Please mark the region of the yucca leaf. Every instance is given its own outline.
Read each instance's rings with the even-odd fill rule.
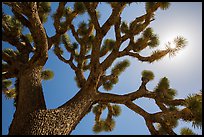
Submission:
[[[195,134],[191,129],[186,127],[187,128],[181,128],[180,133],[182,135],[195,135]]]
[[[119,116],[121,113],[121,109],[119,105],[112,105],[111,108],[112,106],[113,113],[112,111],[113,116]]]
[[[12,85],[12,81],[10,80],[6,80],[8,79],[2,81],[2,85],[7,88],[11,86]]]
[[[169,89],[169,81],[167,77],[163,77],[160,81],[158,85],[158,89],[162,90],[165,89]]]
[[[127,23],[123,21],[121,24],[121,32],[123,33],[127,33],[129,30]]]
[[[112,79],[109,81],[113,84],[119,83],[117,82],[119,81],[118,77],[116,77]]]
[[[120,76],[121,72],[123,72],[130,64],[130,63],[127,59],[125,60],[124,60],[120,62],[119,62],[112,68],[111,73],[118,76],[119,74]]]
[[[8,99],[12,99],[16,97],[16,90],[17,89],[13,88],[8,90],[5,92],[5,97]]]
[[[53,78],[54,76],[54,75],[53,71],[49,70],[45,70],[41,72],[41,78],[44,80],[49,80]]]
[[[113,87],[113,83],[112,83],[109,81],[108,81],[103,84],[103,88],[108,91],[112,89]]]
[[[104,122],[103,127],[104,131],[109,132],[113,130],[115,126],[115,121],[112,119],[108,121],[107,120]]]
[[[160,9],[165,10],[169,8],[170,6],[170,2],[159,2],[160,4]]]
[[[151,7],[152,9],[155,4],[155,2],[145,2],[145,8],[147,12],[149,9],[150,11]]]
[[[83,14],[86,10],[86,8],[84,4],[82,3],[84,2],[75,2],[74,5],[74,10],[79,14]]]
[[[103,131],[104,121],[102,120],[100,121],[95,123],[92,129],[94,133],[98,133],[102,131]]]
[[[148,28],[143,32],[143,36],[147,38],[149,38],[153,36],[153,32],[152,28],[148,27],[150,28]]]
[[[149,80],[153,80],[154,78],[154,73],[152,71],[148,70],[143,70],[142,73],[142,77],[148,79]]]
[[[28,37],[26,38],[30,41],[28,42],[33,42],[33,38],[31,34],[29,33],[30,34],[26,34],[25,37]]]
[[[66,33],[62,35],[62,43],[66,45],[67,45],[71,42],[70,41],[68,34],[66,34]]]
[[[149,47],[152,48],[157,47],[159,44],[159,39],[157,35],[156,34],[152,34],[152,36],[150,38],[150,42],[148,42]]]

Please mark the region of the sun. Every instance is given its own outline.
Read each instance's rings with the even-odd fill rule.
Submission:
[[[165,49],[167,45],[168,46],[173,49],[176,48],[176,44],[173,42],[176,37],[181,36],[181,34],[175,31],[168,31],[168,33],[165,33],[165,36],[161,36],[160,38],[161,46],[165,47]]]

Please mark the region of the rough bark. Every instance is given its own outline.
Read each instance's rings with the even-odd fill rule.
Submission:
[[[27,126],[28,116],[31,112],[41,109],[46,109],[46,107],[42,91],[41,78],[41,73],[42,67],[41,67],[31,66],[33,67],[28,67],[21,70],[18,75],[19,83],[17,90],[17,105],[13,120],[11,125],[9,129],[9,134],[12,135],[17,135],[22,134],[22,133]]]
[[[41,110],[31,114],[30,123],[30,129],[28,129],[25,133],[25,134],[34,135],[67,135],[71,133],[80,121],[87,113],[90,108],[94,102],[93,95],[84,93],[87,91],[79,91],[77,95],[75,96],[69,101],[60,107],[56,109],[46,110]]]

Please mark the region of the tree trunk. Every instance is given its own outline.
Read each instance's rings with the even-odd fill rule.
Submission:
[[[43,110],[37,111],[31,115],[29,128],[27,132],[24,134],[35,135],[67,135],[71,133],[83,117],[88,113],[90,108],[94,102],[94,94],[90,94],[84,90],[80,90],[73,98],[66,103],[60,107],[56,109],[47,110]]]
[[[23,134],[24,130],[25,129],[26,129],[28,121],[29,121],[28,117],[30,113],[40,109],[46,109],[46,107],[43,95],[41,81],[41,75],[42,67],[30,66],[29,67],[23,68],[21,70],[18,74],[18,78],[17,78],[19,81],[16,88],[17,96],[17,104],[16,109],[12,123],[10,126],[9,130],[9,134],[12,135],[19,135]]]
[[[41,74],[42,67],[29,67],[29,69],[25,69],[19,72],[19,91],[16,110],[12,123],[9,129],[9,135],[66,135],[71,133],[83,117],[88,113],[90,108],[94,102],[94,98],[96,93],[93,87],[96,87],[92,84],[83,88],[71,99],[67,102],[58,108],[54,109],[47,110],[46,107],[43,95],[41,81],[40,72]]]

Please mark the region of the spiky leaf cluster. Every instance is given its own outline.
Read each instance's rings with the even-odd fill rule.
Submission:
[[[20,21],[19,22],[16,18],[9,15],[4,15],[3,18],[5,20],[2,20],[2,24],[7,26],[9,30],[6,31],[12,32],[10,33],[15,36],[19,36],[23,28],[23,26]]]
[[[152,34],[150,37],[150,41],[148,43],[149,47],[152,48],[157,47],[159,44],[159,39],[157,35],[156,34]]]
[[[2,81],[2,86],[6,88],[10,87],[12,85],[12,81],[10,80],[6,80],[8,79]]]
[[[128,33],[129,29],[127,22],[124,22],[124,20],[121,24],[121,32],[124,33]]]
[[[117,76],[119,76],[130,64],[130,62],[126,59],[124,60],[119,62],[112,68],[111,73]]]
[[[118,105],[112,105],[112,112],[113,116],[119,116],[121,113],[121,107]]]
[[[188,108],[185,108],[181,110],[182,118],[183,120],[189,122],[187,121],[192,121],[194,116],[193,115],[192,111]]]
[[[162,77],[164,78],[161,78],[158,84],[157,89],[160,90],[164,90],[169,88],[169,81],[167,77]]]
[[[183,48],[187,45],[187,41],[184,37],[180,36],[177,36],[174,40],[175,46],[176,44],[176,49],[179,50]]]
[[[153,33],[153,29],[149,27],[150,28],[146,28],[148,29],[144,30],[143,34],[143,38],[146,38],[148,40],[146,41],[148,46],[151,48],[157,47],[159,44],[159,39],[157,35]]]
[[[80,23],[78,27],[78,30],[77,31],[79,35],[83,36],[87,35],[88,29],[87,28],[88,26],[84,21]]]
[[[95,114],[98,114],[99,113],[106,108],[106,105],[100,104],[97,105],[92,108],[92,112]]]
[[[66,7],[64,10],[63,15],[65,17],[69,17],[69,15],[73,12],[71,8],[70,7]]]
[[[169,105],[168,108],[169,111],[173,111],[178,110],[176,111],[180,110],[175,106]]]
[[[72,42],[72,47],[70,47],[74,50],[76,50],[78,47],[78,43],[74,42],[73,44]]]
[[[178,126],[178,119],[173,116],[174,115],[167,115],[167,117],[166,115],[164,119],[165,121],[165,122],[169,127],[174,128]]]
[[[2,83],[2,94],[3,92],[8,99],[7,95],[8,93],[9,94],[10,90],[9,92],[10,89],[8,88],[12,85],[12,81],[7,79],[5,80],[3,80]],[[9,95],[8,95],[8,96],[9,96]]]
[[[26,34],[25,37],[27,37],[27,38],[29,42],[33,42],[33,38],[31,34],[29,33],[30,34]]]
[[[152,28],[148,27],[145,31],[144,29],[143,36],[143,37],[148,38],[149,38],[153,35],[153,31]]]
[[[78,48],[78,44],[75,42],[74,41],[71,45],[70,40],[70,39],[68,35],[68,33],[67,35],[66,33],[62,35],[62,40],[61,38],[63,45],[64,43],[65,48],[68,47],[74,50]]]
[[[39,2],[38,5],[38,12],[41,22],[44,23],[47,21],[49,13],[50,13],[51,9],[51,3],[49,2]]]
[[[103,85],[102,83],[104,89],[108,91],[112,89],[114,84],[117,84],[119,79],[118,78],[118,77],[130,64],[128,60],[124,60],[120,62],[119,62],[113,67],[111,71],[111,75],[114,76],[114,77],[109,80],[105,81],[103,81]]]
[[[185,105],[192,113],[194,117],[193,122],[194,123],[192,123],[194,127],[196,127],[201,128],[202,126],[202,94],[196,94],[194,95],[190,95],[186,98],[188,99],[185,99],[186,104]]]
[[[108,82],[103,83],[103,88],[107,91],[111,90],[113,87],[113,83],[109,82],[111,81],[106,81]]]
[[[107,51],[111,51],[114,47],[115,43],[115,40],[110,39],[106,39],[104,42],[102,48],[101,46],[100,55],[103,56],[105,55],[109,52]]]
[[[114,119],[109,119],[111,120],[107,120],[104,122],[103,129],[104,131],[109,132],[113,130],[115,126],[115,122]]]
[[[154,73],[152,71],[148,70],[143,70],[142,72],[142,76],[143,78],[148,80],[149,81],[154,79]]]
[[[93,127],[93,131],[94,133],[98,133],[104,131],[108,132],[112,131],[115,126],[115,122],[112,118],[110,121],[105,120],[101,120],[97,122],[96,121]]]
[[[110,82],[114,84],[117,84],[119,80],[117,76],[113,77],[115,78],[110,79]]]
[[[96,122],[93,127],[92,130],[96,133],[102,132],[103,130],[104,125],[104,121],[98,121],[100,122]]]
[[[19,56],[19,51],[17,50],[13,51],[15,50],[9,48],[5,48],[5,50],[4,48],[2,52],[8,55],[9,56],[15,58],[18,54]]]
[[[55,46],[54,49],[54,53],[57,55],[58,54],[62,55],[64,51],[63,51],[61,47],[57,46]]]
[[[153,6],[157,3],[155,2],[145,2],[145,7],[146,11],[148,11],[153,8]]]
[[[171,100],[176,96],[177,92],[175,89],[169,88],[169,82],[168,78],[164,77],[162,78],[161,78],[157,86],[154,91],[158,94],[157,95],[161,97],[162,98],[169,99]]]
[[[114,84],[117,84],[119,80],[118,77],[118,76],[111,75],[113,76],[115,76],[110,79],[105,81],[104,79],[103,84],[103,88],[107,91],[108,91],[112,89]]]
[[[86,10],[86,8],[84,4],[82,3],[84,2],[75,2],[74,5],[74,11],[75,11],[79,14],[83,14]]]
[[[169,88],[167,91],[166,98],[171,99],[172,99],[177,95],[177,91],[175,89]]]
[[[5,97],[8,99],[12,99],[16,97],[16,90],[17,89],[14,88],[10,89],[6,91],[5,92]]]
[[[189,128],[181,128],[180,133],[182,135],[197,135]]]
[[[53,78],[54,76],[54,75],[53,71],[49,70],[45,70],[41,72],[41,78],[44,80],[49,80]]]
[[[68,35],[68,33],[67,35],[66,33],[62,35],[62,43],[66,45],[69,45],[70,41],[70,39]]]
[[[175,43],[175,48],[172,48],[171,46],[171,42],[168,42],[166,45],[166,49],[169,50],[169,56],[172,57],[170,56],[175,56],[177,52],[184,48],[187,44],[187,40],[183,37],[181,36],[177,36],[173,41],[174,45]]]
[[[154,48],[158,46],[159,44],[159,39],[156,33],[155,35],[153,32],[153,29],[150,27],[148,27],[148,28],[144,30],[141,37],[137,39],[136,43],[132,42],[135,44],[131,44],[132,47],[135,52],[138,52],[144,49],[148,46],[150,47],[148,48]]]
[[[95,115],[95,123],[93,127],[93,131],[96,133],[104,131],[108,131],[106,132],[112,131],[115,126],[115,122],[113,118],[114,117],[116,117],[120,115],[121,111],[121,110],[120,106],[116,105],[112,105],[108,103],[109,104],[99,104],[95,106],[94,106],[92,110]],[[105,108],[108,108],[108,113],[106,119],[101,119],[100,117],[102,113]]]
[[[165,10],[169,8],[171,4],[169,3],[171,2],[159,2],[160,4],[160,9]]]

